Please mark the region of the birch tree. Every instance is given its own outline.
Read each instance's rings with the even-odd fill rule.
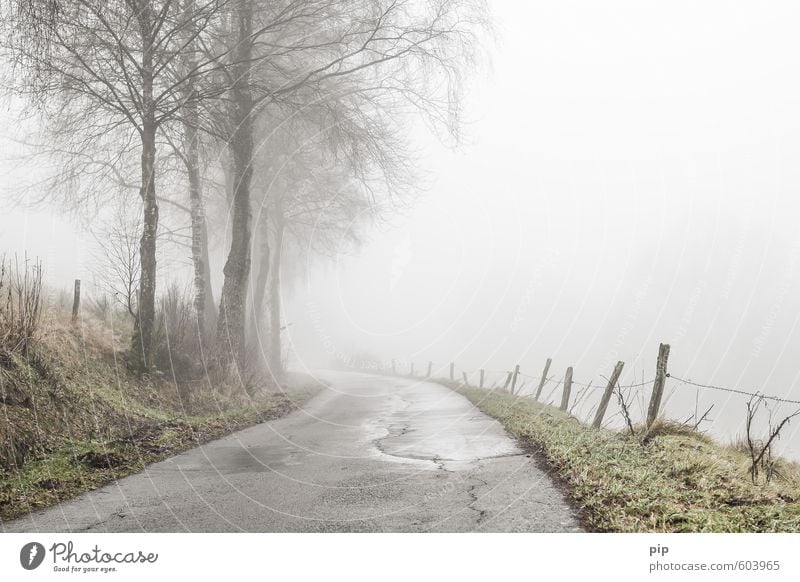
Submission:
[[[245,344],[245,315],[251,260],[251,191],[254,123],[261,111],[287,105],[299,106],[323,92],[327,82],[336,79],[347,79],[367,96],[369,90],[379,86],[384,93],[393,93],[406,104],[429,112],[453,133],[458,127],[458,96],[461,67],[473,52],[476,29],[484,23],[483,4],[464,0],[372,0],[356,3],[339,0],[291,0],[264,2],[256,0],[236,0],[230,95],[230,147],[234,163],[234,193],[231,210],[231,244],[224,270],[225,277],[220,302],[217,335],[222,367],[244,366]]]
[[[185,108],[213,95],[197,89],[197,82],[216,68],[221,55],[205,55],[188,67],[177,67],[180,57],[191,51],[194,42],[211,31],[211,25],[224,12],[225,3],[218,0],[200,0],[186,11],[177,0],[13,0],[4,20],[10,38],[7,47],[17,66],[20,93],[25,93],[47,118],[58,118],[65,109],[76,108],[99,113],[108,120],[108,130],[120,129],[137,141],[140,158],[139,194],[142,206],[142,234],[139,245],[140,273],[136,317],[129,362],[133,369],[144,371],[151,365],[152,335],[155,313],[156,283],[156,242],[159,224],[159,207],[156,192],[157,132]],[[187,94],[190,84],[195,88]]]

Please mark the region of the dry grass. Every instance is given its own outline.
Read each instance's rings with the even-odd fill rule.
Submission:
[[[34,342],[23,352],[11,352],[0,363],[0,519],[8,519],[36,508],[63,500],[121,476],[141,470],[144,465],[250,425],[288,413],[319,389],[306,378],[294,378],[282,393],[263,389],[255,396],[236,386],[198,382],[191,388],[198,393],[188,401],[169,374],[156,373],[142,378],[128,373],[122,349],[127,347],[127,333],[114,332],[103,322],[84,316],[77,327],[57,312],[47,314]]]

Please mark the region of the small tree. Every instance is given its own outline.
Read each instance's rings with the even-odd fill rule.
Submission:
[[[140,219],[132,217],[122,205],[115,208],[115,215],[110,225],[103,225],[94,235],[98,246],[97,257],[101,270],[96,274],[102,285],[127,312],[135,322],[137,311],[137,300],[141,268],[140,264],[139,243],[142,228]]]
[[[636,433],[630,413],[630,406],[629,402],[630,394],[630,388],[628,392],[624,392],[618,381],[615,388],[615,391],[623,418],[626,424],[628,430],[633,437]]]
[[[795,416],[800,415],[800,410],[782,418],[777,424],[773,424],[773,411],[769,409],[768,434],[767,439],[758,439],[753,436],[753,423],[758,411],[762,407],[768,408],[764,395],[756,394],[751,397],[746,404],[746,444],[750,459],[750,466],[749,470],[753,484],[757,482],[759,474],[763,471],[767,483],[774,474],[775,464],[773,457],[773,445],[780,437],[781,432]]]

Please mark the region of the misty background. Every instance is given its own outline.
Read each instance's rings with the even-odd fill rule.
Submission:
[[[283,311],[290,366],[304,368],[330,367],[349,355],[364,353],[422,370],[429,360],[443,373],[451,360],[458,370],[508,370],[518,363],[525,374],[539,375],[547,357],[554,359],[550,374],[560,381],[567,366],[574,366],[576,380],[602,386],[617,359],[625,362],[622,384],[652,379],[659,342],[672,344],[669,373],[693,381],[800,400],[798,257],[800,240],[795,223],[798,209],[800,142],[800,40],[795,33],[800,10],[794,3],[704,2],[605,2],[514,3],[506,0],[491,3],[498,39],[486,39],[493,63],[470,79],[462,142],[453,150],[420,123],[411,128],[422,183],[413,203],[367,229],[362,247],[328,257],[309,255],[308,264],[283,279]],[[80,222],[60,211],[13,206],[5,200],[0,217],[0,247],[6,252],[41,257],[49,286],[66,288],[77,277],[90,283],[97,242]],[[679,420],[715,404],[705,428],[725,441],[743,430],[746,397],[686,386],[669,379],[665,415]],[[25,180],[28,172],[16,159],[15,104],[4,110],[3,172],[8,187]],[[190,281],[191,259],[173,251],[159,266]],[[800,434],[790,425],[777,449],[800,459]],[[651,386],[644,386],[632,412],[639,420]],[[222,251],[215,249],[211,263],[221,265]]]

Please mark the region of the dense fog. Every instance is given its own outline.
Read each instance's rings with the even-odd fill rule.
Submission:
[[[380,216],[352,221],[359,242],[321,253],[314,246],[316,230],[311,224],[306,239],[288,248],[282,264],[283,330],[289,368],[318,369],[375,361],[423,373],[430,360],[441,376],[454,361],[458,373],[492,370],[491,382],[500,384],[517,363],[528,377],[522,393],[534,390],[547,357],[554,383],[573,365],[576,380],[597,387],[577,409],[588,416],[616,361],[625,361],[621,385],[646,384],[632,389],[633,415],[639,420],[647,406],[659,343],[671,344],[666,415],[680,421],[714,407],[702,429],[730,441],[742,433],[747,396],[685,384],[675,378],[800,401],[800,330],[800,235],[795,225],[800,188],[800,80],[800,43],[795,28],[800,9],[794,3],[695,2],[595,2],[521,3],[491,2],[495,28],[481,39],[489,55],[467,79],[463,126],[457,140],[414,116],[407,119],[416,182],[398,197],[386,200]],[[20,185],[37,172],[18,162],[20,129],[14,129],[18,104],[11,99],[4,114],[3,171],[8,192],[0,219],[0,250],[42,258],[49,287],[66,289],[76,277],[93,284],[98,243],[91,222],[55,207],[18,205]],[[181,248],[169,248],[160,257],[160,271],[188,286],[192,261]],[[783,433],[779,449],[800,458],[799,423]],[[221,269],[228,234],[212,236],[211,263]],[[212,281],[218,295],[223,278],[217,272]],[[797,405],[783,404],[774,413],[792,412]]]

